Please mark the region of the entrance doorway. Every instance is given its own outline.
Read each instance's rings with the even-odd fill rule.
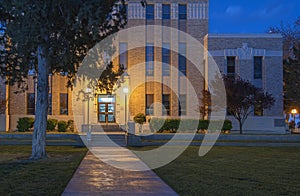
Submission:
[[[104,123],[108,124],[109,123],[115,123],[115,96],[113,95],[98,95],[98,120],[100,123]]]

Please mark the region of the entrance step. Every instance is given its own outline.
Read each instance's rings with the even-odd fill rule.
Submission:
[[[118,124],[94,124],[90,125],[90,126],[92,133],[106,132],[110,133],[108,132],[115,133],[124,133],[125,131],[125,130],[121,128]],[[88,125],[84,125],[83,132],[87,132],[88,129]]]
[[[82,138],[85,142],[88,147],[112,147],[117,146],[126,147],[126,135],[124,134],[118,134],[114,133],[110,134],[100,134],[94,133],[96,134],[92,134],[88,141],[85,134],[85,136],[81,136]]]

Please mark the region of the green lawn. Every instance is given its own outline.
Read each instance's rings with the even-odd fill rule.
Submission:
[[[257,196],[262,195],[300,195],[300,148],[294,147],[289,148],[253,147],[214,147],[205,157],[199,157],[198,154],[199,147],[189,147],[181,156],[171,163],[154,171],[180,195],[253,195]]]
[[[37,161],[32,161],[28,160],[31,152],[31,146],[0,146],[0,195],[60,195],[80,163],[87,151],[87,148],[53,146],[47,147],[48,159]]]

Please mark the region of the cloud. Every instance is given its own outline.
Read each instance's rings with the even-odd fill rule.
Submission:
[[[242,11],[242,10],[241,6],[229,6],[228,8],[227,6],[226,13],[227,14],[233,16],[240,15]]]

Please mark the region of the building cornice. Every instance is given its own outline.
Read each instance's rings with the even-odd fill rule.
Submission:
[[[205,39],[210,38],[276,38],[280,39],[284,37],[280,34],[271,34],[263,33],[261,34],[207,34],[205,37]]]

